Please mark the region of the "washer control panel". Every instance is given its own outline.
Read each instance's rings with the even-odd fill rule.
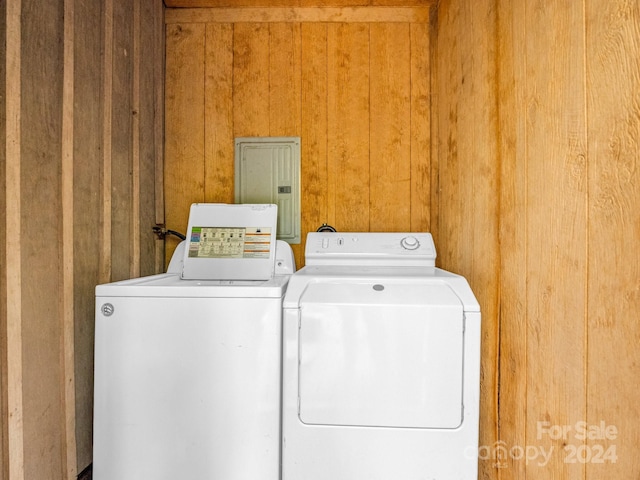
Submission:
[[[359,232],[312,232],[307,235],[305,254],[305,264],[310,265],[318,264],[345,265],[396,265],[435,266],[436,252],[432,236],[428,233],[401,232],[397,233]]]

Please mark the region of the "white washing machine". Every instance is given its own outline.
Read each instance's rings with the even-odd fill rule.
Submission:
[[[172,259],[168,273],[98,286],[96,290],[96,321],[93,479],[98,480],[174,480],[179,479],[276,480],[280,478],[281,390],[281,341],[282,301],[289,279],[295,268],[291,249],[287,243],[276,240],[276,205],[216,205],[198,204],[191,207],[188,236]]]
[[[306,245],[306,266],[292,276],[284,301],[283,326],[283,480],[477,480],[481,309],[464,277],[434,267],[436,252],[431,235],[426,233],[310,233]]]

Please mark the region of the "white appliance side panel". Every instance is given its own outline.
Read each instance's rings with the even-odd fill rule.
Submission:
[[[99,480],[174,480],[178,478],[219,478],[227,480],[277,480],[279,475],[281,311],[281,299],[131,298],[97,297],[96,315],[94,438],[94,479]],[[105,302],[113,305],[113,315],[105,316],[100,310]]]
[[[364,295],[353,294],[353,305],[328,303],[302,304],[299,334],[299,418],[305,424],[425,428],[458,428],[462,422],[463,350],[464,319],[462,306],[458,300],[439,304],[360,303]],[[454,298],[447,286],[437,286],[428,292],[422,287],[422,299],[431,297]],[[359,289],[373,292],[383,297],[386,291],[392,298],[394,289],[405,289],[405,293],[397,292],[398,296],[405,297],[406,286],[386,284],[384,292],[377,292],[369,285],[361,285]],[[354,290],[354,286],[345,285],[343,291]]]

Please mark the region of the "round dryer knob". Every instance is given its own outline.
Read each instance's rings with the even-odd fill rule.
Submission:
[[[404,237],[400,242],[401,246],[405,249],[410,250],[415,250],[419,248],[420,244],[417,238],[413,236],[407,236],[409,237]]]

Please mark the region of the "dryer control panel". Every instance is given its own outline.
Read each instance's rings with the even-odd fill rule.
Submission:
[[[305,254],[305,265],[352,265],[435,266],[436,252],[431,233],[400,232],[386,233],[370,232],[312,232],[307,235]]]

